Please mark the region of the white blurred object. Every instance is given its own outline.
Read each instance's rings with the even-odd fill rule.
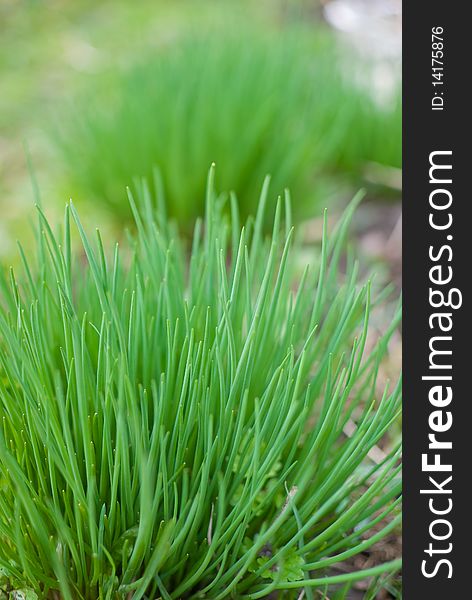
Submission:
[[[364,73],[362,83],[372,84],[375,95],[381,102],[387,101],[398,88],[401,77],[401,61],[402,41],[401,0],[329,0],[324,6],[324,15],[327,21],[340,35],[350,51],[355,50],[363,61],[370,65],[369,74]]]

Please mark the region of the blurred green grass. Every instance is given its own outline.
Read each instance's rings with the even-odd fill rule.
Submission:
[[[104,0],[99,3],[88,0],[1,0],[0,8],[0,256],[11,256],[15,240],[24,228],[34,200],[24,146],[28,146],[38,183],[52,220],[57,220],[64,204],[75,191],[59,189],[57,183],[62,175],[62,167],[55,159],[46,131],[58,110],[75,95],[100,80],[104,82],[120,68],[194,30],[218,28],[227,22],[229,14],[235,26],[248,18],[270,28],[279,18],[279,2],[243,0],[236,2],[229,0],[175,0],[141,0],[133,4],[126,0]],[[89,215],[94,223],[103,221],[99,206]]]
[[[160,165],[173,203],[180,201],[183,207],[175,213],[182,218],[192,218],[202,205],[197,174],[205,173],[211,160],[217,160],[221,189],[235,188],[241,195],[242,205],[268,171],[278,175],[272,186],[274,197],[286,185],[291,187],[295,205],[304,217],[329,201],[328,192],[343,190],[345,198],[364,183],[364,166],[371,163],[399,165],[400,117],[399,105],[388,110],[373,110],[368,88],[357,90],[350,103],[360,114],[343,118],[337,111],[347,88],[340,84],[326,59],[324,70],[336,86],[325,106],[325,130],[332,120],[346,121],[329,139],[323,134],[316,143],[310,145],[310,127],[300,127],[300,115],[308,104],[298,91],[285,94],[295,104],[290,108],[279,98],[279,118],[282,122],[290,112],[297,117],[274,132],[274,118],[265,138],[274,137],[274,148],[269,144],[265,157],[252,146],[251,152],[259,155],[257,162],[252,156],[243,161],[244,150],[241,146],[241,118],[247,106],[242,107],[232,127],[239,137],[232,141],[229,135],[216,153],[211,151],[212,137],[203,136],[197,160],[193,154],[190,174],[189,159],[182,152],[184,135],[181,130],[174,143],[174,157],[167,167],[149,142],[144,156],[132,153],[129,167],[117,169],[117,161],[123,163],[109,130],[110,145],[102,155],[88,149],[85,157],[91,166],[101,163],[101,185],[95,185],[92,178],[99,173],[83,164],[67,171],[63,155],[57,153],[47,133],[53,120],[59,118],[67,130],[71,116],[66,109],[74,100],[114,89],[118,97],[134,77],[146,78],[157,58],[190,37],[211,37],[217,32],[242,30],[250,23],[253,30],[276,42],[272,58],[278,61],[283,53],[280,42],[291,30],[296,37],[302,23],[315,50],[316,2],[276,0],[179,0],[103,1],[79,0],[73,3],[62,0],[5,0],[0,6],[0,75],[2,82],[0,110],[0,255],[8,252],[31,207],[33,200],[24,147],[27,143],[43,198],[52,214],[69,199],[89,199],[89,218],[95,225],[125,214],[112,203],[126,207],[124,187],[134,175],[149,175],[151,163]],[[354,61],[344,55],[344,74],[350,79]],[[299,79],[306,64],[290,73],[291,80]],[[181,176],[168,175],[182,164],[187,172]],[[99,199],[112,197],[111,212]],[[152,97],[146,100],[147,116],[152,109]],[[290,64],[281,66],[281,73],[290,71]],[[134,132],[130,131],[127,138],[132,141]]]
[[[124,189],[137,177],[146,176],[150,181],[154,166],[161,170],[170,213],[190,229],[195,218],[203,213],[203,205],[206,168],[213,162],[217,162],[220,190],[235,190],[244,217],[254,212],[254,201],[266,175],[273,174],[272,199],[289,187],[295,200],[295,215],[301,218],[313,216],[330,200],[331,193],[344,181],[360,183],[364,166],[371,162],[398,168],[400,151],[399,111],[378,106],[368,91],[361,89],[342,68],[333,36],[321,29],[295,27],[275,34],[246,27],[237,31],[227,29],[186,38],[159,52],[152,53],[117,77],[93,86],[62,119],[58,160],[65,159],[65,173],[71,174],[66,185],[74,190],[78,198],[106,204],[114,215],[126,220],[130,213]],[[363,66],[352,60],[353,71]]]

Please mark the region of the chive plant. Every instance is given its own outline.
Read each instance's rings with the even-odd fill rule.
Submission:
[[[73,110],[64,115],[53,139],[59,143],[58,160],[64,163],[68,181],[78,192],[77,201],[88,198],[107,207],[114,217],[126,222],[131,216],[125,190],[138,177],[152,178],[152,169],[157,166],[162,174],[169,212],[191,231],[195,218],[203,212],[206,169],[214,160],[218,165],[217,182],[219,189],[235,189],[243,218],[254,212],[254,204],[266,174],[273,172],[272,187],[278,195],[287,185],[298,200],[293,216],[302,218],[320,213],[321,202],[354,180],[357,186],[366,164],[371,162],[397,167],[401,165],[401,116],[399,107],[379,106],[373,99],[369,90],[360,88],[340,64],[338,46],[326,31],[309,32],[297,30],[276,35],[244,30],[237,34],[227,31],[186,38],[154,53],[105,80],[104,88],[93,78],[90,90],[77,98]],[[351,71],[363,68],[351,57]],[[273,216],[273,207],[268,208],[268,223]]]
[[[141,188],[140,212],[130,197],[137,228],[124,247],[108,251],[97,231],[95,242],[85,233],[72,202],[66,207],[64,226],[54,234],[40,207],[36,266],[21,249],[22,273],[11,271],[1,277],[0,326],[0,403],[2,414],[0,437],[0,582],[4,590],[21,590],[29,598],[99,599],[264,598],[274,592],[285,598],[314,598],[333,584],[343,584],[398,569],[398,560],[358,572],[341,572],[338,566],[365,551],[400,524],[399,448],[392,448],[380,462],[372,462],[368,453],[386,434],[400,411],[400,385],[396,383],[379,392],[378,369],[398,322],[398,314],[367,354],[368,316],[376,302],[369,282],[360,285],[357,263],[351,260],[339,267],[353,204],[329,239],[325,233],[320,255],[300,273],[288,195],[278,203],[271,237],[262,232],[269,181],[265,181],[257,214],[240,227],[236,199],[230,198],[231,211],[224,210],[224,198],[215,194],[211,169],[207,191],[205,218],[197,221],[191,247],[187,248],[160,203],[157,210],[145,185]],[[73,244],[78,229],[83,253]]]

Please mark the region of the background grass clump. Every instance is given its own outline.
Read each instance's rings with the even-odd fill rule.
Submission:
[[[64,229],[54,234],[40,210],[36,265],[23,255],[22,274],[11,271],[1,278],[0,323],[0,491],[0,580],[3,587],[53,599],[177,598],[262,598],[276,590],[284,597],[319,597],[329,584],[344,583],[398,569],[398,561],[340,575],[336,567],[367,549],[398,525],[400,496],[398,448],[392,448],[381,461],[373,462],[368,453],[382,438],[400,411],[400,387],[398,382],[379,390],[378,372],[399,315],[367,353],[369,311],[382,298],[373,293],[371,283],[360,284],[357,264],[348,258],[346,269],[339,268],[352,206],[329,240],[325,234],[321,252],[302,273],[296,258],[288,197],[283,211],[278,203],[272,237],[264,237],[262,224],[269,191],[265,182],[257,215],[240,227],[236,199],[231,197],[230,216],[215,193],[210,172],[205,220],[197,222],[191,247],[187,248],[160,205],[156,212],[146,187],[141,190],[142,213],[133,206],[137,229],[122,248],[105,248],[97,231],[95,242],[89,239],[72,204],[66,207]],[[74,249],[75,230],[79,233],[83,251]]]
[[[126,220],[131,216],[124,188],[139,176],[151,177],[153,168],[161,170],[170,213],[192,229],[195,217],[202,213],[206,166],[214,161],[218,166],[217,183],[221,189],[234,189],[239,197],[241,215],[246,216],[254,212],[254,201],[267,173],[276,173],[272,182],[274,192],[281,193],[287,185],[298,200],[294,208],[296,218],[320,213],[320,199],[354,182],[357,187],[369,162],[399,168],[401,159],[401,118],[399,106],[379,106],[369,89],[356,83],[356,71],[363,69],[358,59],[350,58],[348,71],[342,60],[333,36],[321,28],[312,32],[299,27],[276,33],[253,31],[246,26],[237,33],[226,29],[211,34],[188,36],[153,52],[113,76],[102,86],[96,82],[87,93],[77,99],[73,111],[62,118],[56,139],[59,143],[58,161],[65,159],[68,189],[74,189],[77,200],[88,198],[108,206],[114,216]]]

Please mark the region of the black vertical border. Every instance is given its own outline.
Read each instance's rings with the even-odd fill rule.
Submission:
[[[472,597],[472,554],[470,550],[472,507],[472,334],[469,295],[467,285],[472,275],[472,195],[469,179],[472,174],[471,126],[472,94],[470,90],[472,24],[464,14],[468,3],[412,0],[403,4],[403,150],[404,198],[403,247],[404,311],[403,315],[404,411],[403,437],[404,441],[404,548],[403,555],[404,599],[409,600],[464,600]],[[421,379],[427,369],[429,353],[428,342],[431,334],[427,318],[432,311],[428,303],[430,262],[427,255],[430,244],[441,244],[445,233],[435,232],[429,226],[429,154],[436,150],[452,150],[453,198],[452,250],[453,285],[463,291],[463,306],[458,310],[453,310],[452,349],[453,400],[450,408],[453,414],[452,430],[444,436],[452,439],[453,447],[449,452],[453,467],[452,493],[453,509],[448,517],[453,527],[451,552],[448,556],[453,566],[452,579],[447,578],[448,569],[441,567],[436,577],[428,579],[421,574],[421,564],[430,541],[428,529],[434,517],[428,510],[428,498],[420,494],[420,489],[428,486],[428,475],[421,471],[421,454],[427,451],[428,416],[432,408],[428,401],[429,384]],[[431,31],[433,27],[444,27],[444,111],[432,111]]]

